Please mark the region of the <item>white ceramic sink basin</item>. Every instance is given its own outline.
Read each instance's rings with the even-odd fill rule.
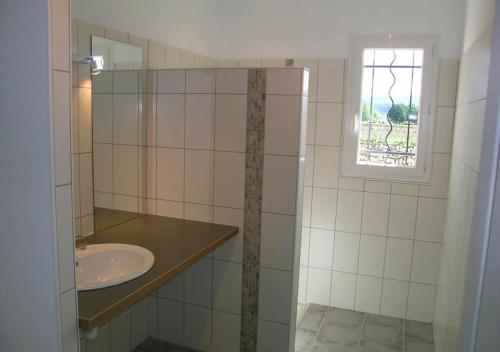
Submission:
[[[76,249],[77,271],[77,287],[79,291],[97,289],[116,285],[136,278],[147,272],[152,266],[154,262],[154,255],[148,250],[142,247],[132,245],[116,243],[108,243],[104,244],[87,245],[85,249]]]

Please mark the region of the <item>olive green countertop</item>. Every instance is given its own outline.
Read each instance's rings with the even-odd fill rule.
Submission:
[[[103,324],[146,296],[152,291],[161,286],[234,236],[240,231],[237,227],[149,215],[145,215],[107,229],[85,238],[77,243],[91,244],[106,243],[123,243],[136,245],[146,248],[154,254],[155,260],[153,267],[145,274],[135,279],[118,285],[96,290],[78,292],[79,324],[83,330],[90,330]]]

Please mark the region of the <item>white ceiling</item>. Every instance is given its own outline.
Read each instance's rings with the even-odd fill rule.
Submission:
[[[441,38],[441,57],[457,57],[461,54],[466,0],[143,0],[72,0],[73,17],[163,42],[185,49],[219,58],[294,57],[345,57],[349,35],[375,33],[425,34],[439,34]]]

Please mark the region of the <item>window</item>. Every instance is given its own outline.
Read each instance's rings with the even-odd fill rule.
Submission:
[[[369,178],[415,182],[429,182],[433,140],[436,81],[435,46],[432,38],[406,38],[398,39],[388,36],[375,38],[354,38],[348,65],[349,75],[345,121],[343,161],[342,170],[344,175]]]

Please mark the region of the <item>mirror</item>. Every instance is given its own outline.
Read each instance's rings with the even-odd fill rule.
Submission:
[[[144,139],[142,135],[143,131],[142,104],[142,48],[98,37],[92,35],[92,55],[102,56],[104,60],[104,69],[99,74],[92,76],[92,120],[93,166],[94,215],[94,228],[95,232],[108,228],[142,215],[143,205],[143,169],[142,146]]]
[[[92,56],[102,56],[104,63],[103,70],[142,70],[142,48],[140,47],[103,38],[96,36],[92,36],[91,48],[92,48]]]

